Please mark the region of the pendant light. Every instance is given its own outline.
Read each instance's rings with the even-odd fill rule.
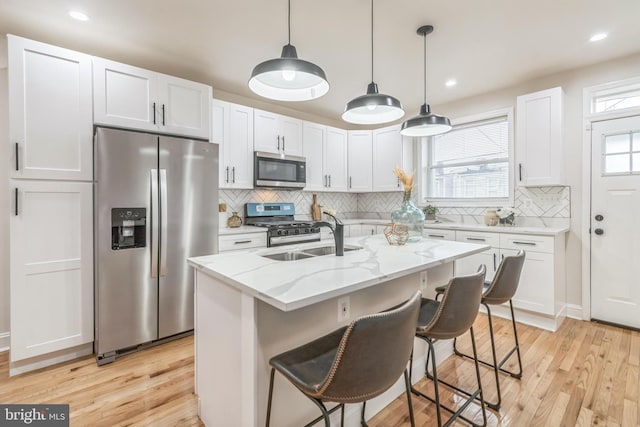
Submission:
[[[406,121],[402,124],[400,133],[405,136],[416,137],[438,135],[449,131],[451,128],[450,120],[446,117],[437,115],[432,113],[429,105],[426,101],[427,83],[426,58],[426,36],[433,31],[433,26],[429,25],[418,27],[417,34],[424,37],[424,102],[420,109],[420,114]]]
[[[373,47],[373,0],[371,2],[371,71],[372,81],[368,85],[366,94],[355,98],[347,103],[342,118],[344,121],[356,124],[379,124],[397,120],[405,115],[402,105],[398,99],[389,95],[381,94],[378,91],[378,87],[373,78],[373,66],[374,62]]]
[[[255,93],[266,98],[281,101],[304,101],[318,98],[326,94],[330,88],[323,69],[312,63],[298,58],[295,46],[291,45],[291,1],[288,0],[288,43],[282,49],[281,57],[265,61],[255,66],[248,84],[250,89]]]

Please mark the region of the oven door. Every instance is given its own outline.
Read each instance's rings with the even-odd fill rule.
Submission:
[[[268,242],[268,247],[274,247],[295,244],[320,241],[320,233],[310,233],[308,234],[299,235],[281,236],[277,236],[269,237]]]
[[[261,187],[283,189],[297,189],[304,188],[306,184],[306,162],[304,157],[291,156],[262,152],[255,152],[254,159],[254,187]]]

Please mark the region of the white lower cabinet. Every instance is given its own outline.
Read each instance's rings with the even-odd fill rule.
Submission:
[[[266,248],[267,244],[266,230],[265,232],[253,233],[222,235],[219,238],[219,253],[240,251],[249,249]]]
[[[10,362],[14,362],[92,342],[93,338],[93,247],[92,182],[68,182],[12,180],[10,184],[15,198],[10,219],[10,269],[11,343]]]
[[[484,244],[492,246],[489,250],[463,258],[456,262],[455,270],[457,275],[468,275],[476,273],[479,266],[483,263],[486,267],[486,280],[492,280],[494,276],[500,261],[499,234],[495,233],[488,233],[468,231],[455,231],[455,240],[468,243]]]

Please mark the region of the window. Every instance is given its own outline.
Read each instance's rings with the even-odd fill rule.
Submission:
[[[640,174],[640,132],[632,132],[623,134],[607,135],[605,138],[603,157],[603,175],[617,175]]]
[[[510,112],[503,111],[459,123],[448,133],[425,139],[423,143],[422,168],[423,197],[430,202],[446,202],[450,205],[480,205],[490,202],[509,203],[511,191],[510,168],[511,135]]]

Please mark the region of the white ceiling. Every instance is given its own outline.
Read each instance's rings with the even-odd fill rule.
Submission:
[[[423,44],[415,29],[430,23],[436,29],[428,38],[428,102],[436,105],[490,91],[541,76],[640,52],[640,0],[375,0],[375,79],[381,92],[390,94],[401,100],[409,117],[416,115],[422,100],[423,80],[422,76]],[[210,84],[216,89],[258,99],[246,86],[253,65],[278,56],[287,39],[287,0],[0,0],[0,32],[14,34]],[[370,80],[370,0],[292,0],[292,42],[297,48],[299,57],[315,63],[324,69],[331,85],[330,93],[318,100],[282,105],[337,121],[347,101],[364,93]],[[88,22],[73,21],[66,13],[72,9],[83,11],[92,19]],[[607,31],[609,38],[592,44],[588,40],[593,33]],[[444,81],[454,77],[459,85],[446,89]]]

